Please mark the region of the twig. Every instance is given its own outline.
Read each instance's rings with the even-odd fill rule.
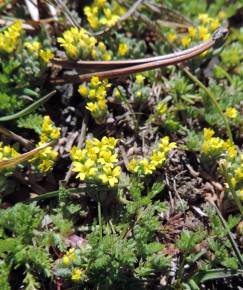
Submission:
[[[33,146],[32,142],[19,135],[15,134],[14,132],[10,131],[2,126],[0,126],[0,133],[4,135],[9,138],[18,142],[25,147],[32,150]]]
[[[73,16],[69,9],[68,8],[62,0],[56,0],[50,1],[52,0],[46,0],[46,2],[52,5],[54,5],[53,1],[54,2],[61,8],[61,12],[63,9],[64,14],[72,26],[76,26],[74,27],[80,28],[80,25],[79,24]]]

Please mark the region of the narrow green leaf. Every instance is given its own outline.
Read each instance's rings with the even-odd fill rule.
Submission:
[[[197,284],[203,283],[209,280],[219,279],[224,278],[243,275],[243,270],[237,270],[219,269],[212,269],[210,270],[200,271],[193,276],[191,280],[195,280],[193,281]]]
[[[13,120],[24,116],[30,113],[45,102],[56,93],[56,90],[53,91],[45,96],[41,98],[32,104],[21,111],[17,113],[11,115],[5,116],[0,118],[0,122],[3,122]]]

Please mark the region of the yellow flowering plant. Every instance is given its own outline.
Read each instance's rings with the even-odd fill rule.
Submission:
[[[15,50],[16,50],[19,44],[20,44],[22,32],[22,22],[20,21],[16,21],[15,23],[11,25],[1,32],[0,33],[0,54],[3,53],[11,54]]]
[[[135,100],[140,101],[142,100],[143,101],[147,99],[149,95],[150,91],[150,87],[146,85],[145,84],[146,78],[144,74],[137,74],[135,77],[134,81],[132,85],[131,90],[135,99]]]
[[[221,158],[225,158],[230,161],[236,160],[235,159],[237,155],[237,150],[235,144],[234,144],[229,140],[226,141],[218,137],[214,137],[215,133],[213,129],[204,128],[204,135],[203,142],[201,148],[201,161],[205,166],[209,167]]]
[[[35,40],[33,41],[28,41],[24,42],[24,47],[26,47],[29,52],[37,58],[39,59],[45,64],[49,63],[50,61],[54,56],[53,52],[49,49],[48,48],[46,49],[43,48],[41,43],[39,41]]]
[[[107,28],[114,26],[121,16],[126,12],[126,8],[122,6],[116,1],[112,0],[113,1],[101,0],[94,0],[92,4],[90,6],[86,6],[84,9],[84,14],[86,15],[88,23],[93,30],[97,30]]]
[[[108,51],[105,44],[101,41],[99,42],[94,36],[90,36],[87,30],[83,28],[72,27],[63,33],[62,37],[58,37],[57,40],[61,47],[63,47],[68,57],[72,59],[85,59],[83,60],[92,59],[109,60],[113,57],[111,51]]]
[[[104,137],[100,140],[94,138],[86,141],[86,145],[84,149],[80,149],[75,146],[71,149],[70,154],[72,161],[72,171],[76,173],[76,177],[82,181],[96,183],[100,183],[107,186],[112,187],[116,186],[118,184],[121,171],[121,167],[118,165],[116,165],[118,161],[118,157],[116,151],[116,145],[118,140],[112,137]]]
[[[38,37],[35,38],[28,36],[26,30],[23,29],[23,23],[18,20],[17,21],[8,26],[3,28],[0,32],[0,60],[1,82],[0,91],[0,112],[4,115],[15,113],[30,104],[30,101],[35,101],[39,96],[40,88],[44,80],[43,75],[47,68],[48,64],[54,55],[51,49],[47,47],[47,43],[46,41],[42,43],[38,40]],[[27,98],[22,96],[28,96]]]
[[[96,123],[100,124],[103,123],[108,112],[107,101],[106,96],[107,98],[107,92],[108,88],[112,85],[107,81],[109,80],[104,80],[100,81],[98,77],[94,76],[95,77],[92,77],[89,83],[83,84],[80,85],[78,90],[81,96],[85,98],[87,100],[85,108],[89,111],[90,111],[93,118],[95,119]]]
[[[210,39],[212,35],[212,31],[213,33],[220,25],[220,19],[221,15],[220,12],[216,18],[212,17],[211,17],[206,13],[200,13],[195,21],[195,25],[187,27],[187,33],[182,35],[181,37],[177,36],[177,33],[172,30],[168,31],[166,35],[167,40],[170,44],[175,42],[179,44],[184,48],[188,48],[191,45],[196,44],[201,41],[206,41]],[[203,57],[205,54],[207,53],[203,53]]]
[[[219,172],[225,177],[226,181],[225,185],[226,189],[226,190],[233,198],[241,213],[242,215],[243,213],[243,207],[241,203],[243,202],[243,153],[241,152],[237,152],[235,158],[233,159],[225,158],[220,160],[219,163]]]
[[[32,169],[35,172],[46,173],[52,169],[58,156],[58,153],[54,150],[53,150],[51,146],[48,146],[33,157],[30,161]],[[36,147],[38,147],[44,144],[52,141],[56,141],[60,136],[60,128],[57,128],[52,121],[48,115],[46,115],[43,119],[40,135],[40,140]]]
[[[139,175],[145,176],[151,174],[158,169],[163,165],[166,159],[168,154],[172,149],[176,148],[176,143],[174,142],[169,142],[169,137],[168,136],[161,138],[157,148],[153,149],[150,155],[145,158],[141,159],[131,159],[127,167],[127,168],[131,173],[135,173]]]

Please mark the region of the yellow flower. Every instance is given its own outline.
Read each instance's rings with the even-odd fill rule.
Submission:
[[[99,100],[97,104],[98,105],[98,109],[102,110],[106,109],[107,105],[106,107],[106,100]]]
[[[215,133],[214,130],[206,128],[204,128],[204,138],[205,140],[209,140]]]
[[[70,265],[71,261],[69,257],[66,255],[64,255],[62,259],[64,265]]]
[[[118,49],[118,55],[120,56],[124,56],[128,53],[129,49],[128,45],[124,43],[120,43]]]
[[[79,149],[77,146],[73,146],[71,150],[70,151],[70,155],[72,159],[78,161],[82,161],[84,160],[87,153],[87,150],[83,149],[84,150]]]
[[[119,140],[113,137],[108,137],[104,136],[101,140],[102,145],[108,146],[111,150],[114,149],[114,148],[116,145],[118,141]]]
[[[51,132],[52,130],[52,122],[50,116],[46,115],[45,117],[44,115],[42,126],[42,131],[45,132]]]
[[[48,172],[53,166],[53,161],[48,159],[43,159],[45,160],[42,160],[38,167],[41,173],[42,172]]]
[[[240,189],[238,193],[240,200],[243,201],[243,189]],[[241,230],[243,234],[243,226],[241,229]]]
[[[103,54],[102,59],[108,61],[109,59],[110,61],[112,56],[110,52],[106,52],[104,53]]]
[[[151,159],[153,163],[151,164],[154,164],[156,166],[160,165],[166,160],[165,155],[165,154],[166,153],[162,152],[157,151],[159,152],[154,151],[151,156]]]
[[[142,167],[143,172],[145,175],[150,174],[154,173],[153,172],[156,168],[154,164],[150,162],[146,159],[143,159],[139,161],[139,165],[143,166]]]
[[[137,172],[139,167],[137,161],[134,159],[133,159],[128,163],[127,167],[128,171],[133,172]]]
[[[144,81],[145,77],[141,74],[137,74],[139,75],[136,75],[135,80],[136,78],[136,82],[138,85],[142,85]]]
[[[88,88],[82,85],[80,85],[78,91],[79,92],[81,96],[86,97],[87,97],[89,92]]]
[[[98,43],[98,48],[103,52],[107,51],[106,50],[106,44],[105,46],[104,41],[103,43],[102,41]]]
[[[89,110],[91,112],[96,112],[98,109],[98,105],[96,104],[98,103],[88,102],[86,106],[85,106],[87,110]]]
[[[111,186],[109,187],[114,187],[118,182],[118,177],[120,176],[121,170],[120,166],[116,166],[113,170],[109,165],[105,165],[103,168],[104,173],[98,176],[100,180],[101,180],[103,184],[108,184]]]
[[[156,112],[157,114],[162,115],[165,113],[166,113],[167,109],[167,104],[163,103],[165,102],[160,102],[156,107]]]
[[[79,268],[75,268],[72,273],[71,278],[73,281],[80,281],[81,280],[82,272]]]
[[[101,83],[99,79],[99,78],[100,77],[94,76],[92,77],[90,82],[93,87],[96,87],[100,85]]]
[[[210,34],[209,33],[208,28],[207,28],[203,26],[199,26],[198,28],[199,32],[199,38],[205,40],[209,39],[210,38]]]
[[[221,19],[222,20],[226,18],[226,13],[224,11],[220,11],[218,15],[219,19]]]
[[[206,24],[210,22],[210,18],[209,18],[208,14],[204,13],[205,14],[199,14],[198,19],[199,19],[201,23]]]
[[[95,0],[94,3],[95,6],[101,7],[105,6],[105,5],[107,2],[107,0]]]
[[[195,27],[191,26],[188,28],[188,33],[192,39],[194,39],[196,35],[197,31]]]
[[[121,96],[121,93],[119,89],[115,88],[113,92],[114,96],[118,98],[122,97]]]
[[[39,53],[39,51],[41,48],[41,43],[38,41],[35,41],[31,42],[25,42],[24,45],[30,52],[34,52]]]
[[[54,56],[54,55],[50,49],[43,50],[41,49],[39,53],[40,58],[46,63],[48,63]]]
[[[215,30],[216,29],[220,26],[220,22],[219,19],[213,19],[210,25],[211,30]]]
[[[190,36],[186,35],[187,36],[182,37],[181,42],[184,47],[188,47],[190,44],[191,40]]]
[[[176,39],[177,37],[175,33],[173,32],[169,32],[167,35],[167,39],[169,43],[173,43]]]
[[[235,119],[237,117],[238,113],[238,112],[235,108],[231,107],[228,107],[225,112],[225,114],[228,118],[233,119]]]
[[[111,163],[117,162],[118,161],[117,156],[117,154],[112,154],[112,152],[108,150],[103,150],[105,151],[100,151],[99,156],[98,162],[102,164]]]
[[[235,145],[231,146],[228,148],[228,157],[230,160],[234,160],[236,158],[237,154],[237,150]]]
[[[22,22],[20,21],[16,21],[16,22],[0,33],[0,52],[2,51],[9,54],[13,52],[17,47],[22,31]]]
[[[75,161],[73,163],[73,169],[71,169],[75,172],[79,172],[78,173],[76,177],[77,178],[78,178],[82,181],[89,177],[91,177],[95,175],[97,170],[94,166],[95,164],[95,162],[90,159],[88,159],[88,160],[83,163],[82,163]]]
[[[60,128],[53,128],[53,129],[50,136],[52,140],[55,140],[59,138],[60,136]]]

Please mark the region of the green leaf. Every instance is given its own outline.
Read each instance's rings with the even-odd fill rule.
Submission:
[[[43,120],[43,119],[42,115],[36,114],[31,114],[27,116],[28,117],[18,119],[17,122],[18,127],[21,128],[32,129],[38,134],[42,133],[41,132],[41,128]]]
[[[195,274],[191,279],[195,281],[195,283],[199,284],[210,280],[226,278],[230,277],[239,276],[243,275],[243,270],[237,270],[219,269],[211,269],[209,270],[202,270]]]
[[[5,116],[0,118],[0,122],[4,122],[16,119],[22,117],[23,117],[35,110],[35,109],[41,105],[45,102],[57,92],[55,91],[52,92],[41,98],[26,108],[17,113],[16,113],[12,115]]]
[[[17,243],[18,245],[18,240],[15,238],[9,238],[5,239],[0,239],[0,253],[9,252],[13,252],[15,250]]]

